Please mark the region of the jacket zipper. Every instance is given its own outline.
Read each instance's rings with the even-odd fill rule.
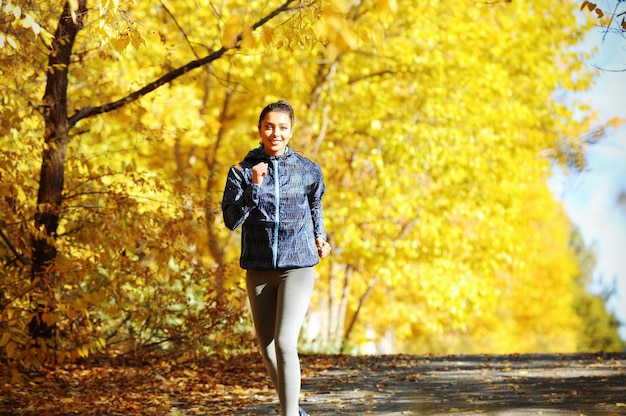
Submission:
[[[278,241],[279,223],[279,219],[280,211],[279,213],[280,200],[279,177],[278,159],[273,159],[272,162],[274,170],[274,181],[276,208],[275,206],[274,230],[273,255],[273,264],[274,268],[277,268],[278,254]]]

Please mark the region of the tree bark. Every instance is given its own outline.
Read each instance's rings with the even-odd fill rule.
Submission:
[[[66,2],[49,53],[48,74],[45,92],[43,97],[45,130],[44,135],[44,144],[35,218],[35,231],[32,241],[32,257],[31,280],[38,287],[33,299],[37,307],[37,312],[29,324],[30,335],[34,338],[52,338],[54,334],[54,319],[49,318],[54,306],[54,293],[58,278],[55,268],[55,261],[57,253],[55,242],[62,202],[62,193],[64,185],[64,169],[69,133],[69,124],[67,114],[67,93],[69,64],[76,36],[82,25],[82,18],[86,11],[86,0],[78,0],[78,8],[73,15],[69,2]]]

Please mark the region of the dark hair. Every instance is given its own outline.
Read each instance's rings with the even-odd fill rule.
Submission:
[[[264,108],[260,114],[259,119],[259,127],[262,121],[267,114],[271,112],[280,112],[288,114],[290,118],[292,129],[294,126],[295,117],[294,115],[294,111],[290,104],[286,101],[281,99],[279,101],[269,104]]]

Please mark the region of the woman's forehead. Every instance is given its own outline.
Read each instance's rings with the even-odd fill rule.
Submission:
[[[274,124],[291,124],[291,120],[289,114],[283,112],[273,111],[272,112],[268,112],[265,116],[262,121]]]

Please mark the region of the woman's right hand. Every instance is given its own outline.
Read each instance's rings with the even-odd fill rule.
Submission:
[[[252,182],[260,186],[263,182],[263,177],[267,176],[268,168],[268,164],[264,162],[260,162],[252,167]]]

